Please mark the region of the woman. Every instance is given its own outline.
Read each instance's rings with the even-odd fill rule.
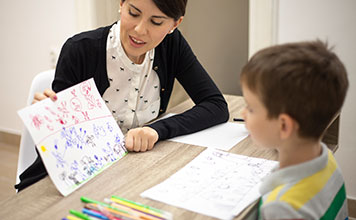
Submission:
[[[79,34],[67,40],[62,49],[57,65],[55,77],[52,86],[53,91],[48,89],[42,94],[35,94],[34,103],[48,97],[55,101],[57,97],[55,93],[93,77],[99,91],[120,127],[126,135],[125,143],[128,150],[137,152],[151,150],[157,141],[201,130],[228,120],[229,115],[226,102],[217,87],[196,58],[187,42],[176,28],[182,22],[185,11],[187,0],[120,0],[120,10],[121,20],[110,26]],[[166,111],[175,78],[179,81],[195,104],[193,108],[181,114],[149,124],[146,124]],[[15,187],[21,189],[21,184],[26,185],[26,179],[31,179],[29,183],[33,183],[33,173],[39,176],[36,181],[47,174],[37,171],[42,169],[46,172],[39,156],[35,163],[19,177],[23,181]]]

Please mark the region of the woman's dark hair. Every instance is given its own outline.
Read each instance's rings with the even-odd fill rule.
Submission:
[[[152,0],[154,3],[159,9],[161,11],[169,17],[173,18],[176,22],[180,17],[185,15],[186,6],[187,4],[187,0]],[[126,0],[120,0],[123,2]]]
[[[187,0],[153,0],[153,1],[155,4],[163,13],[177,21],[180,17],[185,15],[186,6],[187,4]]]

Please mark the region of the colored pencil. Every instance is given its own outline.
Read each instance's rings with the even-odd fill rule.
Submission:
[[[101,207],[106,210],[115,217],[118,218],[125,220],[143,220],[133,215],[128,214],[117,211],[117,210],[106,207]],[[87,208],[93,210],[100,211],[99,205],[94,203],[89,203],[84,206]]]
[[[74,216],[68,215],[66,218],[66,219],[71,220],[82,220],[82,219]]]
[[[92,220],[92,218],[91,218],[87,215],[75,210],[72,209],[68,212],[71,212],[69,213],[81,219],[86,220]]]
[[[90,199],[86,197],[81,197],[81,201],[85,202],[86,203],[91,203],[101,205],[101,206],[109,208],[123,213],[128,214],[130,214],[127,211],[123,210],[121,210],[117,208],[112,207],[108,204],[101,202],[91,199]]]
[[[110,206],[124,210],[131,212],[133,212],[137,214],[140,218],[147,220],[164,220],[166,219],[156,216],[155,216],[146,212],[141,211],[137,209],[132,208],[121,204],[119,204],[107,198],[105,198],[104,201],[110,205]]]
[[[95,217],[99,219],[105,220],[109,220],[109,218],[104,215],[100,212],[91,210],[86,208],[83,208],[82,211],[83,213],[88,215],[91,216]]]
[[[117,196],[113,196],[112,195],[111,200],[119,204],[121,204],[141,211],[144,212],[148,213],[161,218],[168,219],[172,219],[172,217],[171,213],[167,212],[157,209],[153,208],[149,206],[134,202]]]

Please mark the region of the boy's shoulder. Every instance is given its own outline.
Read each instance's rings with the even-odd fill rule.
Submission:
[[[342,210],[347,212],[347,208],[343,208],[346,198],[346,194],[342,174],[331,151],[323,144],[323,151],[321,156],[310,161],[275,171],[269,176],[265,180],[261,186],[260,191],[263,196],[262,203],[261,212],[265,215],[269,216],[277,214],[283,216],[287,216],[297,218],[304,217],[302,218],[313,219],[317,216],[322,217],[330,207],[340,207],[335,210]],[[333,204],[335,197],[341,198]]]

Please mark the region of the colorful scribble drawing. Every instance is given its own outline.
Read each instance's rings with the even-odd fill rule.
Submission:
[[[82,111],[82,107],[80,99],[76,97],[74,97],[70,100],[71,108],[75,111],[80,112]]]
[[[80,85],[81,93],[85,96],[92,95],[90,94],[91,90],[91,86],[88,82],[84,82]]]
[[[95,173],[95,171],[99,170],[102,167],[96,165],[94,160],[91,157],[85,156],[81,159],[81,163],[83,168],[84,173],[85,173],[89,176],[90,176]]]
[[[53,122],[48,116],[44,115],[44,118],[47,123],[46,127],[48,127],[46,128],[52,131],[54,130],[54,128],[52,124]]]
[[[81,92],[83,96],[84,96],[87,101],[88,107],[88,109],[92,109],[97,107],[101,108],[102,105],[101,105],[100,101],[91,94],[91,91],[92,89],[90,84],[86,82],[83,82],[80,86]]]
[[[93,133],[95,134],[96,138],[105,137],[106,135],[106,129],[105,131],[104,127],[100,126],[94,124],[93,127]]]
[[[113,129],[112,125],[108,122],[107,123],[107,128],[110,133],[111,131],[112,133]]]
[[[58,106],[57,109],[59,112],[58,116],[59,115],[61,114],[61,117],[64,118],[68,119],[70,114],[70,112],[67,108],[67,102],[65,101],[64,101],[60,102],[60,104],[62,106]]]
[[[87,135],[85,138],[85,142],[87,146],[94,147],[96,147],[96,145],[94,141],[94,135]]]
[[[102,148],[102,150],[104,153],[105,154],[104,159],[107,161],[114,161],[115,159],[114,152],[112,147],[109,141],[108,143],[107,141],[106,146],[105,148]]]
[[[90,120],[88,113],[88,111],[83,107],[82,100],[78,97],[76,93],[76,89],[73,89],[71,92],[71,93],[73,96],[70,100],[70,105],[73,111],[80,112],[84,118],[84,120]],[[87,109],[91,110],[94,108],[88,103],[88,106],[91,106]],[[88,101],[87,97],[84,98]],[[88,96],[89,95],[85,93],[86,96]],[[85,83],[84,81],[83,83]]]
[[[66,162],[64,158],[64,155],[66,154],[62,153],[61,153],[57,151],[53,151],[51,152],[53,156],[56,161],[56,167],[59,168],[64,168],[66,164]],[[55,146],[57,147],[56,144]]]
[[[79,118],[74,115],[72,115],[72,121],[76,124],[78,124],[80,122]]]
[[[57,111],[52,110],[50,107],[46,106],[45,109],[46,110],[45,114],[45,118],[48,124],[49,123],[47,126],[53,127],[53,125],[49,125],[53,123],[53,121],[59,122],[62,126],[63,125],[67,124],[67,121],[59,114],[55,112]],[[54,119],[51,119],[52,118]]]
[[[32,123],[33,127],[34,127],[39,130],[41,127],[43,123],[43,121],[40,115],[33,115],[35,116],[30,115],[31,119],[32,119]]]
[[[48,99],[27,107],[19,111],[19,114],[29,131],[39,151],[50,177],[60,192],[66,196],[127,154],[127,151],[124,144],[124,137],[119,127],[101,98],[99,93],[92,78],[57,94],[58,100],[54,102]]]

